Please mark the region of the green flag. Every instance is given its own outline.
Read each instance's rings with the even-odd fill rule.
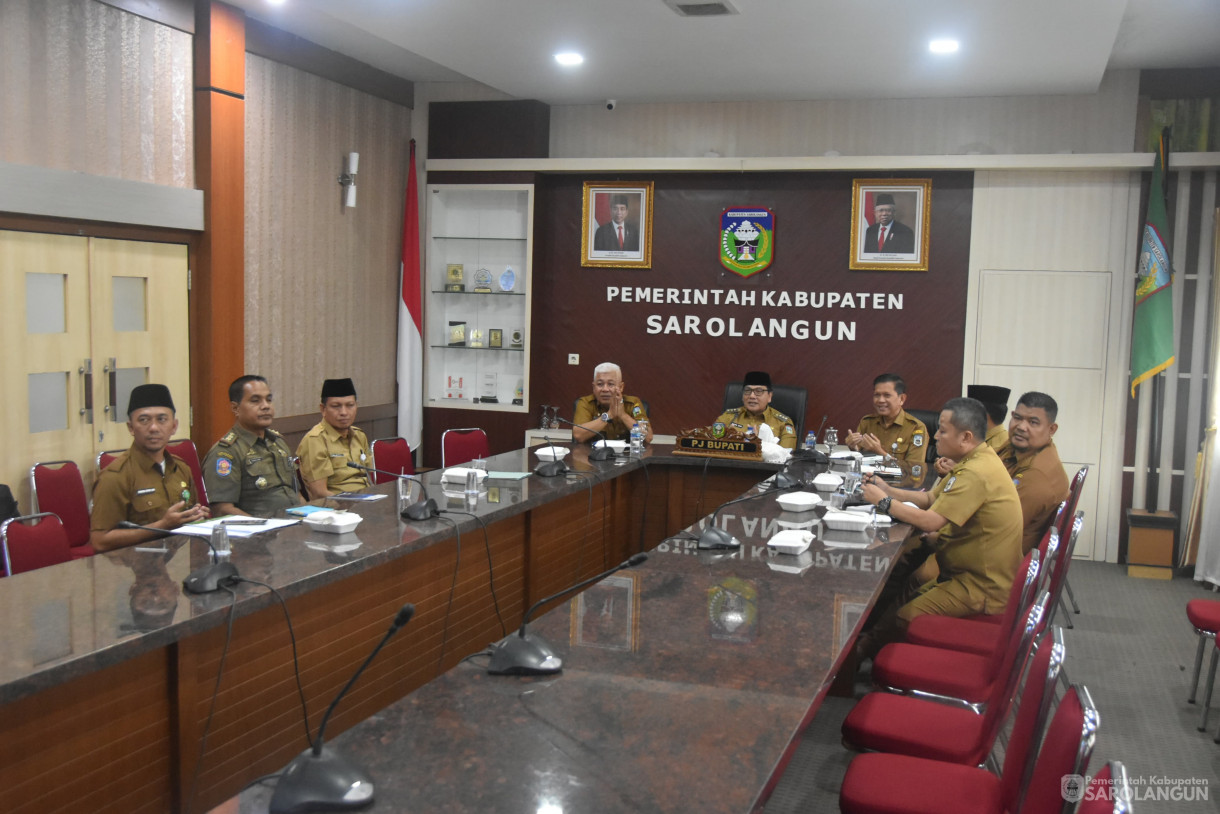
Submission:
[[[1139,258],[1131,353],[1132,397],[1137,386],[1172,365],[1175,360],[1173,346],[1172,262],[1164,241],[1168,229],[1164,188],[1164,175],[1169,153],[1170,129],[1166,128],[1162,132],[1154,167]]]

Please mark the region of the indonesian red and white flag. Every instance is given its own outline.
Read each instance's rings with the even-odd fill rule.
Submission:
[[[419,206],[416,175],[415,142],[412,138],[410,145],[409,168],[404,213],[398,331],[398,431],[412,449],[417,449],[422,439],[423,367],[421,265],[419,227]]]

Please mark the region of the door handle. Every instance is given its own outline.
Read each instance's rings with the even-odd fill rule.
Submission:
[[[83,391],[82,396],[82,406],[80,410],[80,414],[88,424],[93,424],[93,383],[92,360],[87,357],[78,371],[81,377]]]
[[[117,421],[117,362],[116,358],[110,357],[103,371],[107,374],[107,402],[103,412],[110,416],[111,420]]]

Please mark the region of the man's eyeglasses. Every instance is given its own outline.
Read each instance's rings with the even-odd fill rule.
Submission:
[[[760,387],[747,387],[743,389],[743,395],[753,395],[758,396],[770,392],[770,388]]]

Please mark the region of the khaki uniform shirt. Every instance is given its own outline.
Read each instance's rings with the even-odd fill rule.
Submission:
[[[589,395],[580,399],[576,405],[573,420],[574,424],[585,424],[600,416],[604,409],[597,404],[595,395]],[[630,432],[624,422],[616,419],[610,422],[602,432],[608,440],[624,440],[629,438]],[[642,403],[638,398],[625,395],[623,398],[624,410],[632,416],[636,421],[649,420]],[[594,438],[593,443],[600,439]]]
[[[1008,442],[1008,435],[1007,428],[1002,424],[998,424],[987,432],[984,443],[998,453]]]
[[[861,434],[871,433],[879,439],[885,452],[897,459],[915,463],[923,463],[926,459],[929,440],[927,428],[920,420],[902,411],[890,426],[885,425],[880,415],[871,413],[861,419],[856,431]]]
[[[1022,547],[1025,553],[1037,546],[1060,503],[1069,496],[1070,485],[1055,446],[1052,442],[1040,450],[1019,453],[1007,443],[998,453],[1017,490],[1023,515],[1024,527]]]
[[[940,529],[936,557],[940,571],[941,588],[947,590],[969,606],[989,615],[1002,612],[1021,560],[1022,516],[1017,491],[995,451],[980,443],[956,464],[947,476],[933,488],[931,510],[946,518],[947,524]]]
[[[316,425],[304,436],[297,449],[303,480],[307,483],[326,478],[327,488],[333,493],[358,491],[370,485],[365,472],[346,466],[349,461],[364,466],[372,466],[372,456],[366,435],[354,426],[350,428],[350,437],[346,443],[340,436],[340,432],[323,420]]]
[[[299,501],[295,484],[290,450],[280,434],[268,428],[262,438],[237,424],[206,454],[202,467],[209,498],[214,503],[231,503],[241,510],[255,516],[269,517],[279,510],[296,505]]]
[[[94,492],[94,501],[90,522],[90,530],[106,532],[116,528],[118,523],[125,520],[142,525],[151,524],[161,519],[172,504],[184,501],[187,507],[198,502],[191,470],[185,462],[166,451],[164,455],[165,475],[161,473],[147,453],[133,445],[128,451],[120,455],[99,475]]]
[[[756,432],[759,425],[764,423],[772,429],[780,446],[789,449],[795,449],[797,439],[793,420],[769,405],[760,418],[752,416],[746,408],[743,406],[735,410],[723,413],[715,420],[742,431],[749,427],[754,427]]]

